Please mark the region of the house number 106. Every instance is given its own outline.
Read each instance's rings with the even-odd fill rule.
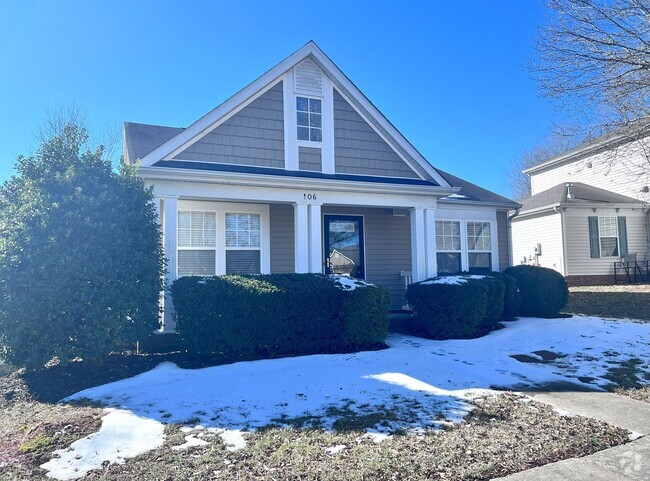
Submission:
[[[315,194],[309,194],[305,193],[304,195],[303,193],[304,199],[305,200],[317,200],[317,195]]]

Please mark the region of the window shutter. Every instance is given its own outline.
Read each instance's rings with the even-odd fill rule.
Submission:
[[[622,216],[618,216],[618,228],[619,244],[620,242],[619,249],[619,253],[621,257],[622,257],[628,254],[627,232],[626,227],[626,217]]]
[[[589,216],[588,219],[589,230],[590,252],[590,258],[600,258],[599,234],[598,225],[598,216]]]

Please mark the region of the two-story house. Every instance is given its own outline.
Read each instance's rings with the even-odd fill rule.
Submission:
[[[646,272],[644,263],[648,258],[648,209],[650,165],[650,129],[647,125],[629,130],[621,130],[605,135],[524,171],[530,178],[532,196],[525,200],[519,213],[512,221],[513,264],[536,262],[542,266],[555,269],[564,275],[569,283],[574,285],[614,283],[614,266],[622,267],[621,262],[636,255],[641,271]],[[627,280],[626,271],[617,269],[622,279]]]

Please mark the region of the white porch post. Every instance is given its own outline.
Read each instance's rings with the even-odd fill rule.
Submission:
[[[309,273],[322,273],[322,229],[321,208],[321,204],[309,204]]]
[[[165,281],[166,287],[170,286],[176,278],[176,261],[177,239],[177,197],[165,197],[163,201],[163,228],[164,252],[167,262]],[[175,328],[175,322],[173,318],[173,306],[171,297],[167,291],[165,294],[162,332],[174,332]]]
[[[420,207],[410,208],[411,236],[412,273],[412,282],[418,282],[426,279],[426,267],[427,265],[425,239],[425,222],[424,209]]]
[[[295,238],[294,242],[295,256],[295,273],[309,273],[309,211],[307,203],[294,203],[294,232]]]
[[[435,209],[429,208],[424,209],[425,233],[426,268],[426,278],[429,278],[437,276],[436,237],[435,222]]]

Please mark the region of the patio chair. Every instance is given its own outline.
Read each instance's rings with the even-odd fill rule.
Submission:
[[[637,253],[630,253],[623,256],[623,260],[614,262],[615,285],[618,283],[618,270],[622,269],[625,273],[626,279],[628,283],[637,283],[639,277],[643,283],[647,278],[647,270],[648,268],[647,261],[637,261]],[[645,268],[646,273],[641,267]]]

